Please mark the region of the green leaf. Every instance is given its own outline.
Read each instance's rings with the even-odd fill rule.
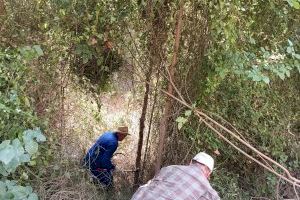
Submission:
[[[23,163],[31,161],[30,160],[30,155],[28,154],[24,154],[19,157],[20,162],[24,162]]]
[[[294,60],[294,64],[296,68],[297,68],[299,73],[300,73],[300,64],[298,60]]]
[[[24,130],[23,136],[23,140],[25,136],[27,140],[32,139],[34,139],[35,138],[37,142],[42,142],[46,141],[46,138],[42,133],[40,129],[41,128],[35,128],[34,130],[30,129],[29,129],[25,131]]]
[[[288,70],[287,69],[285,73],[287,77],[290,77],[290,71]]]
[[[89,59],[85,56],[83,56],[83,64],[84,64],[88,63]]]
[[[38,196],[34,193],[33,193],[29,195],[28,200],[38,200]]]
[[[33,160],[29,162],[30,167],[31,166],[35,166],[36,164],[36,162],[37,161]]]
[[[24,149],[19,139],[17,138],[12,141],[12,145],[15,151],[17,156],[20,156],[24,154]]]
[[[266,83],[267,84],[271,83],[270,82],[270,81],[269,77],[265,76],[262,78],[262,81]]]
[[[34,200],[38,200],[38,196],[34,193],[33,192],[32,187],[28,186],[25,187],[20,185],[17,185],[15,181],[11,181],[7,180],[5,182],[1,181],[0,182],[0,199],[3,200],[1,199],[9,200],[7,199],[18,200],[29,200],[27,199]]]
[[[291,54],[293,52],[293,48],[291,47],[287,47],[287,51],[286,49],[287,53]]]
[[[9,174],[6,170],[3,165],[0,164],[0,174],[2,174],[4,176],[8,176]]]
[[[261,76],[260,76],[256,74],[254,74],[253,77],[253,81],[260,82],[262,80]]]
[[[46,140],[46,138],[42,133],[40,129],[41,128],[36,128],[34,131],[33,137],[34,136],[35,137],[37,142],[45,142]]]
[[[278,75],[283,81],[285,77],[284,73],[279,72]]]
[[[15,152],[13,148],[14,147],[6,143],[6,147],[5,145],[4,147],[0,149],[0,161],[2,161],[6,166],[15,156]],[[3,143],[2,141],[1,145]],[[4,142],[6,142],[5,140]]]
[[[20,178],[24,180],[28,180],[28,174],[24,172],[23,172]]]
[[[251,44],[256,44],[255,40],[251,37],[249,41],[250,41]]]
[[[35,154],[36,152],[37,154],[38,148],[38,143],[31,139],[32,140],[26,140],[24,141],[25,145],[25,150],[31,155]]]
[[[180,130],[187,121],[188,121],[187,118],[182,117],[178,117],[176,120],[177,123],[178,121],[178,129]]]
[[[0,181],[0,199],[2,199],[4,198],[1,198],[1,194],[4,194],[6,191],[6,184],[4,182]]]
[[[10,145],[10,140],[6,140],[2,142],[1,142],[0,146],[0,150],[6,148],[7,148],[8,145]]]
[[[300,3],[298,2],[296,1],[298,0],[293,0],[293,6],[295,9],[299,9],[300,7]]]
[[[296,0],[286,0],[290,6],[296,8],[294,9],[299,9],[300,7],[300,5],[298,1]]]
[[[40,46],[41,45],[34,45],[33,47],[36,52],[38,56],[40,56],[44,55],[43,51]]]
[[[182,117],[178,117],[176,120],[176,122],[180,123],[184,123],[188,120],[186,118]]]
[[[293,56],[298,59],[300,60],[300,54],[294,54]]]
[[[185,116],[188,117],[192,114],[192,111],[191,110],[187,110],[186,112],[185,110]]]

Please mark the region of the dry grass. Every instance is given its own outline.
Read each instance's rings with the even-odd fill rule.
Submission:
[[[93,184],[90,177],[89,173],[79,165],[79,162],[71,162],[70,160],[66,162],[56,163],[56,165],[52,165],[42,170],[45,172],[40,179],[35,181],[33,185],[34,189],[42,200],[105,200],[127,200],[131,198],[133,191],[128,185],[130,185],[128,176],[124,173],[120,173],[116,172],[114,175],[115,188],[111,191],[106,191],[102,186]]]

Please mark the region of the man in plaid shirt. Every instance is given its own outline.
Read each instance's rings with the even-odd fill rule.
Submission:
[[[220,200],[220,198],[215,190],[211,186],[208,180],[213,169],[214,161],[212,157],[205,153],[201,152],[194,157],[191,162],[189,166],[178,165],[174,165],[162,168],[158,174],[151,180],[147,184],[142,186],[136,191],[131,200]]]

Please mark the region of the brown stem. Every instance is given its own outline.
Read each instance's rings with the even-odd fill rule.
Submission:
[[[166,100],[164,113],[162,117],[162,119],[160,123],[159,130],[160,138],[158,148],[158,154],[156,163],[155,168],[156,173],[159,171],[162,163],[162,157],[164,153],[164,149],[166,136],[167,126],[167,122],[170,114],[171,108],[172,103],[171,98],[167,98]],[[174,51],[171,65],[170,65],[168,70],[169,74],[169,79],[170,81],[168,85],[168,89],[167,89],[169,94],[173,94],[173,86],[171,83],[174,79],[175,70],[175,66],[177,62],[177,57],[181,32],[182,23],[183,9],[184,4],[182,3],[181,3],[179,12],[178,16],[178,20],[176,28],[175,37]]]
[[[146,79],[147,81],[145,87],[144,101],[143,104],[142,113],[140,118],[139,137],[137,152],[136,163],[136,169],[135,173],[134,184],[137,185],[139,181],[139,174],[141,163],[141,154],[143,145],[144,133],[145,123],[147,108],[148,104],[149,92],[149,88],[150,88],[149,84],[152,71],[152,68],[150,68],[148,73],[146,75]]]

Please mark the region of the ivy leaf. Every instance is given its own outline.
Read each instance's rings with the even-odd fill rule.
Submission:
[[[9,174],[6,170],[3,165],[0,165],[0,174],[4,176],[8,176]],[[0,193],[1,195],[1,191]],[[1,199],[1,198],[0,197],[0,199]]]
[[[1,146],[0,149],[0,161],[1,161],[6,165],[15,157],[15,153],[13,148],[14,147],[9,144],[10,142],[11,141],[7,140],[3,142],[2,142],[0,146]]]
[[[34,193],[33,193],[29,195],[28,200],[38,200],[38,196]]]
[[[13,146],[17,156],[20,156],[24,154],[24,149],[19,139],[17,138],[12,141],[12,146]]]
[[[29,162],[30,160],[30,155],[28,154],[24,154],[19,157],[20,161],[21,162],[26,163],[24,162]]]
[[[10,173],[14,172],[19,165],[21,164],[18,158],[16,157],[14,157],[8,164],[4,166],[7,172]]]
[[[38,150],[38,143],[31,139],[32,140],[26,140],[28,139],[24,140],[25,146],[25,150],[31,155],[35,154]]]
[[[4,199],[2,198],[1,197],[2,197],[1,194],[4,194],[6,191],[6,186],[4,182],[0,181],[0,194],[0,199]]]
[[[33,139],[35,138],[37,142],[42,142],[46,141],[46,138],[42,133],[40,129],[41,128],[37,128],[33,130],[31,129],[29,129],[25,131],[24,130],[23,137],[24,140],[24,137],[29,140],[29,139]]]
[[[1,181],[0,182],[0,199],[4,199],[23,200],[38,200],[38,196],[34,193],[32,187],[28,186],[25,187],[20,185],[17,185],[15,181],[11,181],[7,180],[5,182]]]

